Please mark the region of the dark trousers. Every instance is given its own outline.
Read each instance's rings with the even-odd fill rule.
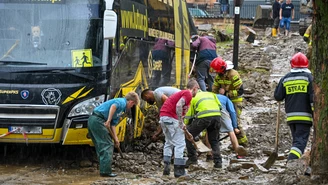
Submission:
[[[306,147],[307,143],[310,133],[311,125],[307,124],[291,123],[293,124],[289,124],[292,136],[292,147],[290,153],[288,157],[288,160],[294,159],[298,159],[303,154]]]
[[[220,116],[210,116],[212,117],[199,118],[195,118],[192,122],[192,123],[187,126],[187,130],[191,133],[194,138],[199,135],[202,131],[206,129],[208,134],[209,144],[210,142],[213,152],[214,162],[217,163],[217,162],[222,163],[222,159],[220,153],[219,142],[218,142],[220,127],[221,125],[220,120]],[[193,161],[197,161],[197,155],[195,147],[194,147],[190,141],[186,139],[186,143],[188,154],[188,158]]]
[[[163,60],[162,62],[162,66],[161,70],[153,70],[153,76],[152,83],[153,89],[157,89],[155,88],[165,86],[170,82],[172,67],[170,61],[166,60],[168,61]]]
[[[114,146],[112,139],[110,136],[108,131],[104,124],[106,120],[102,117],[94,113],[90,116],[88,120],[88,131],[91,138],[95,146],[96,151],[99,161],[99,165],[100,173],[103,174],[108,174],[112,173],[112,169],[111,167],[113,158],[113,154]]]
[[[172,67],[172,63],[171,63],[169,54],[160,50],[158,50],[152,52],[153,62],[153,67],[152,74],[153,72],[151,87],[152,85],[152,89],[157,89],[155,88],[165,86],[170,82]]]
[[[207,91],[206,86],[207,83],[208,89],[209,93],[210,92],[212,91],[212,87],[214,80],[212,76],[209,73],[210,66],[211,60],[205,60],[196,65],[197,81],[199,84],[201,90],[203,91]]]

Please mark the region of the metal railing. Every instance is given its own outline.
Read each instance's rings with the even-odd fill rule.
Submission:
[[[225,17],[223,16],[232,17],[234,16],[234,5],[232,0],[229,0],[228,12],[225,14],[221,11],[221,7],[220,3],[214,3],[214,5],[202,4],[189,4],[188,7],[193,12],[190,12],[193,17],[204,17],[202,18],[211,17]],[[265,0],[261,1],[244,1],[244,2],[240,9],[240,18],[245,19],[254,19],[256,15],[256,8],[260,5],[272,5],[269,3],[265,2]],[[294,21],[298,21],[301,18],[305,17],[304,15],[300,14],[300,4],[298,0],[293,0],[293,4],[295,9],[295,16]],[[194,9],[199,9],[203,12],[205,12],[206,16],[203,15],[203,13],[197,13],[200,12]]]

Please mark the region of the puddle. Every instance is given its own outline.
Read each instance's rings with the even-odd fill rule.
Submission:
[[[75,170],[69,169],[71,170],[58,169],[60,170],[48,170],[39,166],[26,166],[4,165],[0,165],[0,184],[54,184],[58,185],[75,184],[81,184],[85,185],[90,184],[94,181],[104,179],[98,175],[98,171],[94,172],[87,172],[87,173],[77,169]]]

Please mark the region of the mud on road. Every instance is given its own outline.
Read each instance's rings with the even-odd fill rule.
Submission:
[[[162,158],[163,142],[159,141],[148,146],[144,146],[149,139],[145,136],[142,140],[136,141],[133,152],[124,153],[124,160],[116,152],[114,156],[113,167],[118,176],[114,178],[105,178],[99,177],[98,164],[93,148],[86,146],[75,146],[41,145],[37,146],[11,145],[7,147],[0,145],[0,184],[104,184],[232,184],[295,184],[310,183],[309,177],[301,175],[308,159],[303,159],[291,170],[286,167],[286,160],[291,144],[291,138],[289,129],[284,120],[285,116],[284,110],[282,107],[279,149],[279,158],[270,170],[264,169],[261,165],[268,157],[273,150],[275,138],[275,128],[277,112],[277,103],[273,97],[273,91],[279,79],[290,70],[289,60],[296,51],[306,52],[306,45],[301,36],[296,35],[289,37],[272,38],[265,35],[265,31],[257,31],[256,39],[260,42],[255,47],[253,44],[240,42],[239,71],[243,79],[245,91],[245,101],[242,116],[242,121],[248,137],[250,145],[248,149],[249,154],[245,159],[237,160],[231,149],[229,138],[221,141],[221,152],[223,159],[223,168],[218,170],[213,169],[213,162],[206,162],[206,154],[199,156],[198,165],[190,166],[187,171],[191,178],[190,180],[173,178],[173,170],[168,178],[162,176],[163,165]],[[156,112],[154,108],[149,114],[145,126],[146,132],[152,133],[156,128]],[[227,46],[220,48],[224,60],[232,60],[232,45],[228,44]]]

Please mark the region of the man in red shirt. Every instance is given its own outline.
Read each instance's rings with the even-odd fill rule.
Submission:
[[[184,150],[186,146],[184,131],[185,130],[185,126],[183,122],[183,117],[187,111],[189,107],[192,97],[194,97],[198,91],[200,87],[196,80],[190,80],[187,85],[187,90],[182,90],[170,96],[165,102],[162,107],[160,111],[160,124],[162,128],[163,132],[165,136],[165,141],[163,153],[164,153],[164,168],[163,175],[170,175],[170,163],[172,154],[172,150],[174,146],[174,176],[178,177],[186,175],[185,170],[185,165],[186,161],[183,157]]]

